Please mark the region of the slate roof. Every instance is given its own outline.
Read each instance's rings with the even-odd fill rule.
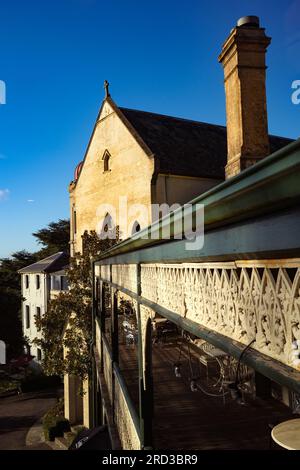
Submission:
[[[60,276],[64,276],[66,275],[66,271],[69,267],[69,265],[66,265],[64,266],[60,269],[56,271],[52,272],[51,270],[51,275]]]
[[[226,127],[148,112],[119,107],[119,109],[145,143],[156,157],[156,168],[157,172],[177,175],[194,176],[220,179],[224,179],[225,175],[225,166],[227,162],[227,142]],[[270,135],[270,154],[289,144],[293,140],[285,138]]]
[[[64,252],[59,252],[36,262],[26,267],[25,267],[18,271],[20,274],[27,273],[50,273],[58,271],[63,268],[65,268],[69,261],[69,255]]]

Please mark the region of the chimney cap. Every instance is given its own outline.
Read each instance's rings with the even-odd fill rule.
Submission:
[[[260,25],[259,18],[258,16],[244,16],[237,21],[237,26],[240,27],[254,27],[259,28]]]

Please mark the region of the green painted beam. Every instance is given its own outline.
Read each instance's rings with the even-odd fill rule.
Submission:
[[[186,249],[185,240],[172,241],[158,244],[142,249],[116,254],[96,262],[96,264],[118,264],[159,263],[173,262],[178,263],[183,262],[226,261],[244,259],[268,259],[300,257],[300,208],[292,208],[279,212],[273,213],[253,219],[243,221],[208,231],[205,235],[203,249],[194,251]]]

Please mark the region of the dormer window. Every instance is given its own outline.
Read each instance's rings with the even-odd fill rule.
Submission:
[[[110,158],[111,156],[107,149],[105,151],[102,158],[103,162],[103,168],[104,172],[106,172],[110,171]]]

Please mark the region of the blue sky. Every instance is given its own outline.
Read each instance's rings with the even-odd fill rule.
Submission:
[[[0,258],[23,248],[33,250],[37,248],[32,232],[55,220],[69,216],[67,185],[72,178],[75,165],[82,159],[103,95],[103,80],[109,79],[112,97],[119,105],[215,123],[225,124],[225,101],[223,85],[223,71],[217,60],[222,44],[239,17],[252,14],[260,16],[261,24],[272,38],[267,57],[268,70],[267,83],[269,126],[270,133],[297,138],[300,134],[300,107],[291,103],[291,82],[300,78],[300,34],[299,30],[300,0],[250,0],[205,1],[195,0],[108,0],[43,0],[1,0],[0,52],[0,79],[6,83],[7,103],[0,106]]]

